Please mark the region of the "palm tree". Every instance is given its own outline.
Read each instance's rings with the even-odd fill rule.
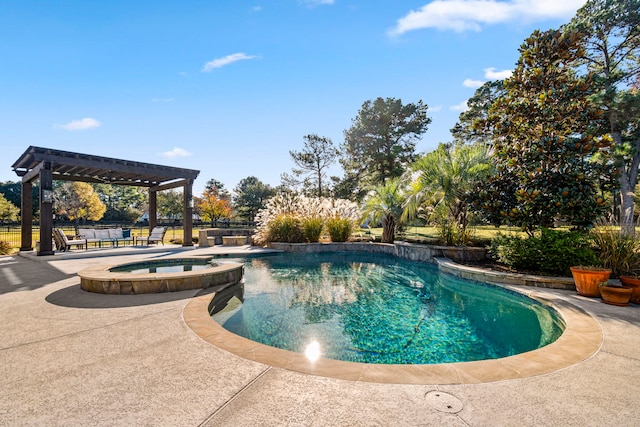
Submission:
[[[468,204],[464,196],[474,187],[475,183],[487,176],[491,169],[491,165],[487,148],[483,145],[441,144],[434,151],[426,154],[417,160],[412,166],[412,170],[407,173],[404,180],[409,181],[408,192],[403,219],[414,219],[426,205],[431,205],[434,210],[444,211],[445,221],[455,223],[459,237],[464,236],[468,222]]]
[[[375,186],[369,191],[368,195],[364,199],[362,208],[363,216],[375,223],[381,222],[383,228],[382,239],[382,243],[392,243],[395,239],[395,233],[401,219],[405,200],[405,195],[402,185],[402,181],[397,177],[392,179],[387,179],[384,184]]]

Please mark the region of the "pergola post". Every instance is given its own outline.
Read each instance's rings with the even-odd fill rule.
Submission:
[[[193,222],[193,197],[192,193],[193,181],[191,180],[187,180],[184,186],[183,197],[184,212],[183,223],[183,246],[193,246],[192,234]]]
[[[40,202],[40,242],[39,249],[37,253],[38,256],[54,254],[52,243],[53,219],[53,192],[51,162],[43,162],[43,167],[39,170],[40,186],[40,192],[39,196]]]
[[[149,230],[151,231],[157,224],[157,192],[154,188],[149,188]]]
[[[31,251],[33,248],[32,230],[33,216],[33,206],[32,185],[32,181],[26,182],[23,181],[21,185],[21,244],[20,251]]]

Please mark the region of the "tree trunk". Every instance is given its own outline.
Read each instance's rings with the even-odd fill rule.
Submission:
[[[620,176],[620,200],[621,206],[620,219],[621,233],[628,236],[635,236],[635,230],[634,212],[635,206],[635,188],[637,183],[638,171],[640,164],[640,138],[635,142],[635,150],[628,169],[623,166]],[[619,133],[612,135],[616,143],[621,142],[621,137]]]
[[[395,239],[395,230],[396,224],[395,219],[392,215],[388,215],[382,220],[383,230],[381,243],[393,243]]]

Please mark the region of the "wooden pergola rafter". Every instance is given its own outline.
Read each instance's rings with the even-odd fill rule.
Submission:
[[[79,181],[85,182],[147,187],[149,192],[149,229],[157,226],[157,192],[174,188],[183,187],[183,204],[184,208],[183,223],[183,246],[193,246],[192,239],[193,183],[199,174],[198,170],[187,169],[105,157],[39,147],[30,146],[11,167],[15,173],[22,178],[21,221],[22,230],[21,251],[34,249],[31,230],[33,201],[32,196],[32,181],[40,180],[40,246],[37,255],[50,255],[54,254],[51,238],[53,226],[52,193],[54,180]]]

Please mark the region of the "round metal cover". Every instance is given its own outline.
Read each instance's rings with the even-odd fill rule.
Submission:
[[[426,401],[430,406],[439,411],[449,413],[456,413],[462,410],[463,406],[462,402],[456,397],[448,393],[443,392],[439,391],[430,391],[425,395]]]

